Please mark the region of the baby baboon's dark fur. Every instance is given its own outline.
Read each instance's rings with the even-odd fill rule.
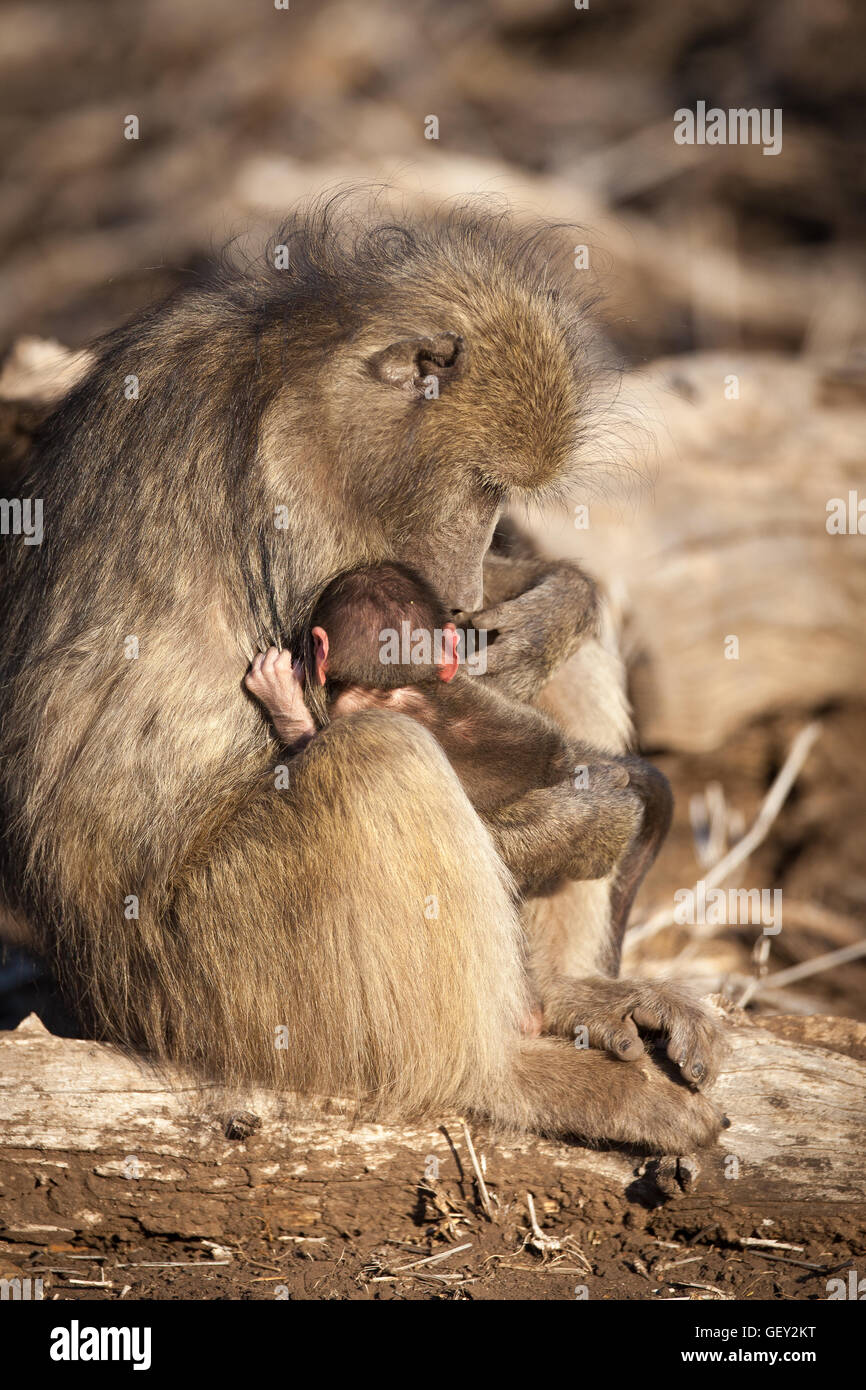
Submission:
[[[409,566],[393,563],[360,567],[333,578],[316,600],[304,641],[304,663],[307,695],[317,682],[310,629],[316,626],[324,628],[330,640],[327,662],[327,683],[331,693],[336,685],[357,684],[380,690],[438,680],[435,664],[433,635],[454,620],[430,584]],[[398,652],[410,660],[382,660],[382,631],[391,631],[403,635],[403,624],[408,624],[407,632],[416,631],[430,635],[430,661],[420,661],[418,651]]]
[[[523,947],[507,870],[434,739],[411,720],[371,712],[323,731],[282,785],[259,711],[243,692],[243,672],[257,647],[296,641],[326,576],[362,563],[398,558],[418,568],[456,611],[480,606],[484,558],[505,497],[534,496],[568,476],[591,415],[594,369],[582,309],[552,265],[544,238],[520,233],[504,218],[459,213],[440,221],[360,228],[333,202],[293,220],[276,239],[289,248],[289,267],[221,264],[210,278],[140,316],[102,342],[94,369],[48,420],[37,438],[26,489],[45,503],[42,547],[4,544],[2,707],[3,887],[11,907],[30,919],[80,1015],[97,1034],[235,1081],[367,1097],[373,1107],[407,1113],[458,1105],[506,1123],[680,1150],[710,1138],[718,1122],[710,1103],[641,1060],[627,1065],[559,1038],[521,1038],[525,993]],[[674,1047],[701,1046],[701,1011],[677,999],[663,1017]],[[568,981],[555,980],[557,1010],[568,1028]]]
[[[468,674],[465,665],[441,679],[442,636],[452,617],[430,585],[408,566],[391,563],[357,568],[334,578],[317,599],[304,640],[304,685],[309,706],[318,714],[320,685],[312,630],[324,628],[328,641],[324,720],[339,707],[340,696],[348,686],[388,694],[388,701],[375,703],[413,717],[432,733],[445,752],[471,802],[494,835],[507,824],[510,832],[498,847],[522,894],[551,890],[561,879],[603,877],[618,865],[613,920],[627,911],[638,885],[654,859],[669,828],[672,800],[666,779],[641,758],[603,756],[597,749],[567,740],[552,718],[532,705],[518,700]],[[386,645],[390,633],[399,638],[399,662]],[[529,793],[550,789],[551,796],[529,798]],[[590,798],[576,796],[579,787],[590,792]]]

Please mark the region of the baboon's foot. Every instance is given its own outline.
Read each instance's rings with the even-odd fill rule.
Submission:
[[[684,1079],[701,1087],[713,1081],[726,1048],[721,1024],[685,985],[670,982],[652,983],[640,980],[595,978],[579,979],[559,978],[544,1001],[545,1026],[551,1031],[573,1037],[591,1047],[602,1048],[620,1060],[634,1062],[645,1056],[644,1034],[655,1036],[666,1046],[667,1056],[678,1066]]]
[[[700,1092],[686,1087],[647,1058],[633,1066],[616,1070],[626,1083],[611,1081],[615,1110],[610,1128],[616,1131],[611,1137],[618,1142],[635,1145],[645,1150],[667,1155],[688,1155],[714,1142],[727,1122],[721,1110]]]
[[[660,1065],[646,1055],[626,1067],[600,1051],[577,1048],[564,1039],[548,1037],[522,1039],[519,1045],[515,1074],[517,1102],[525,1108],[521,1123],[545,1132],[592,1142],[613,1142],[635,1147],[646,1153],[688,1155],[714,1142],[726,1122],[720,1110],[702,1093],[684,1084],[665,1061]],[[508,1121],[508,1097],[500,1096],[495,1113]]]

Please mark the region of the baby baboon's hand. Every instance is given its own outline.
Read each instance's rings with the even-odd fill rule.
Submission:
[[[553,998],[545,1003],[546,1025],[574,1037],[576,1028],[586,1027],[589,1045],[606,1049],[612,1055],[624,1061],[637,1061],[646,1055],[641,1033],[657,1034],[665,1042],[667,1055],[679,1068],[684,1079],[695,1085],[705,1085],[713,1080],[726,1049],[721,1024],[684,986],[672,982],[655,983],[625,979],[616,980],[599,977],[585,980],[562,980],[553,990]]]
[[[302,669],[300,661],[293,664],[290,651],[270,647],[267,652],[257,654],[245,679],[246,688],[261,701],[271,717],[278,736],[288,744],[296,743],[306,735],[315,733],[314,721],[304,702]]]
[[[266,653],[257,653],[245,678],[245,685],[262,703],[272,717],[288,717],[295,718],[304,711],[303,680],[299,663],[293,663],[289,650],[280,651],[275,647],[270,647]]]

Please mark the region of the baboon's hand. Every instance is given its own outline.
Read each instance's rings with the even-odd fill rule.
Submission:
[[[291,654],[287,649],[280,650],[272,646],[264,653],[257,653],[245,678],[246,687],[261,701],[272,716],[297,717],[304,707],[303,692],[303,678],[299,663],[293,663]]]
[[[640,980],[598,978],[561,981],[553,988],[551,1001],[544,1000],[545,1021],[548,1027],[574,1036],[577,1028],[586,1028],[588,1045],[605,1049],[613,1056],[628,1062],[644,1059],[645,1048],[641,1033],[657,1034],[666,1045],[667,1055],[679,1068],[684,1079],[695,1085],[706,1085],[714,1079],[725,1050],[724,1036],[720,1023],[686,987],[673,982],[651,983]]]
[[[558,666],[576,650],[584,638],[597,630],[598,600],[595,586],[577,565],[564,561],[550,563],[524,592],[488,607],[473,615],[471,621],[476,630],[487,632],[484,676],[500,689],[518,699],[530,699]]]
[[[259,699],[272,718],[276,732],[287,743],[295,742],[300,736],[313,733],[315,728],[313,719],[304,702],[302,666],[300,662],[293,663],[290,651],[270,647],[267,652],[257,654],[245,679],[246,688]]]

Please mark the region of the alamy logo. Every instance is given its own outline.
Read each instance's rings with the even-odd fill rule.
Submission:
[[[707,888],[705,880],[699,880],[693,889],[683,889],[675,892],[673,918],[676,925],[763,925],[763,935],[776,935],[782,930],[782,889],[735,889]]]
[[[0,499],[0,535],[24,535],[24,545],[41,545],[43,537],[43,499]]]
[[[15,1278],[0,1278],[0,1301],[42,1301],[44,1296],[42,1278]]]
[[[412,628],[410,622],[403,620],[400,632],[391,628],[381,630],[378,635],[380,644],[379,659],[382,665],[424,665],[441,664],[448,655],[449,645],[443,630],[438,629]],[[466,666],[469,673],[475,675],[483,675],[487,668],[486,654],[487,634],[485,629],[477,630],[471,628],[465,631],[457,629],[457,652],[459,663]]]
[[[777,156],[782,150],[782,109],[733,108],[728,110],[712,107],[708,111],[706,101],[697,101],[695,111],[680,107],[674,114],[674,139],[677,144],[719,145],[730,144],[762,144],[764,156]]]
[[[54,1327],[51,1333],[50,1358],[55,1361],[132,1361],[134,1370],[148,1370],[151,1365],[151,1344],[152,1330],[148,1327],[106,1327],[80,1326],[78,1320],[72,1320],[69,1327]]]
[[[827,1281],[826,1285],[828,1300],[839,1300],[866,1301],[866,1278],[862,1279],[858,1278],[858,1271],[852,1268],[847,1271],[847,1284],[844,1278],[833,1278]]]
[[[866,498],[860,499],[857,490],[848,490],[847,499],[839,498],[830,499],[826,504],[827,517],[826,522],[826,530],[830,534],[866,535]]]

